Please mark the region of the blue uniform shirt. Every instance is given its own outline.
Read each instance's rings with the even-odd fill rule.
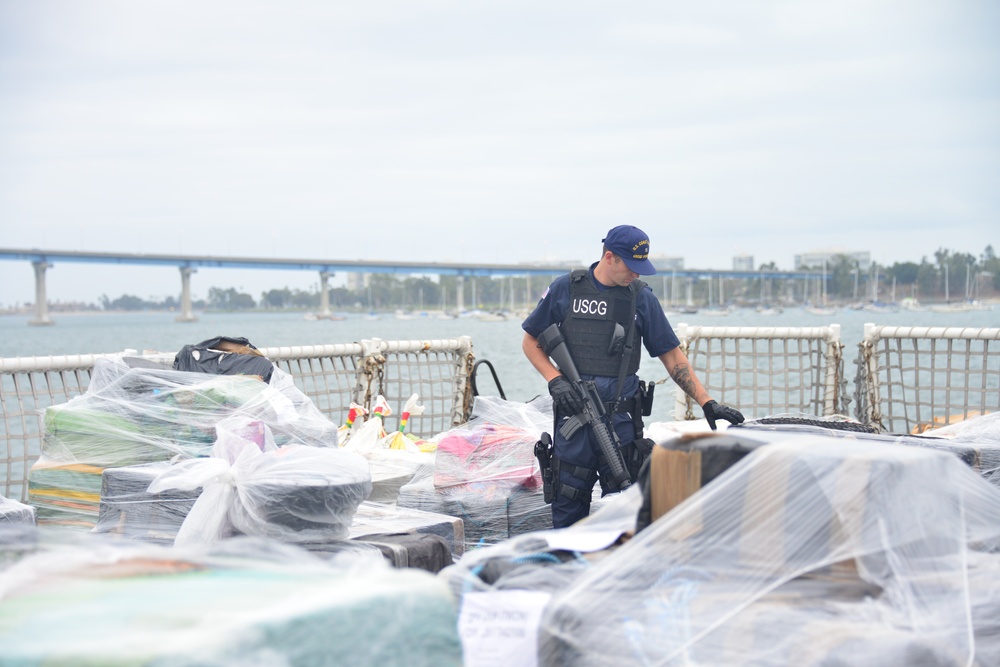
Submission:
[[[657,357],[679,346],[679,340],[670,325],[659,301],[648,285],[637,294],[636,305],[636,328],[641,336],[642,342],[650,356]],[[552,323],[563,323],[570,306],[570,274],[566,274],[553,281],[533,311],[522,323],[523,331],[536,338]],[[610,288],[601,284],[594,276],[595,262],[588,269],[589,277],[600,291],[606,290]]]

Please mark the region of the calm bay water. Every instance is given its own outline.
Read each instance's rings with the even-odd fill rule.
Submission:
[[[488,359],[495,367],[507,399],[524,402],[546,391],[545,384],[522,355],[520,320],[482,321],[474,318],[438,319],[431,317],[402,320],[385,313],[380,320],[369,320],[359,315],[349,315],[343,320],[306,321],[301,313],[198,313],[197,323],[176,323],[173,313],[145,312],[141,313],[53,314],[56,325],[42,327],[28,326],[28,316],[0,316],[0,357],[17,357],[120,352],[125,349],[176,352],[181,346],[221,335],[243,336],[259,347],[348,343],[370,338],[390,340],[422,340],[470,335],[476,359]],[[1000,327],[1000,310],[941,313],[929,311],[905,311],[882,313],[844,309],[831,316],[817,316],[798,308],[789,308],[777,315],[764,315],[752,310],[738,310],[720,318],[696,314],[671,316],[671,322],[710,326],[820,326],[840,323],[846,360],[854,360],[866,321],[882,325],[921,326]],[[644,359],[640,375],[647,380],[663,380],[667,374],[657,359]],[[497,391],[487,368],[481,366],[476,380],[481,393],[495,395]],[[671,404],[662,388],[653,417]]]

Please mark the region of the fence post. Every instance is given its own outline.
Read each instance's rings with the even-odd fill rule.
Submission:
[[[838,400],[843,369],[842,350],[843,346],[840,342],[840,324],[833,324],[828,327],[826,339],[826,368],[823,415],[828,416],[837,414],[840,403]]]
[[[357,361],[357,379],[354,394],[354,401],[363,407],[367,413],[372,409],[372,382],[375,376],[381,377],[381,371],[386,359],[382,354],[384,342],[379,338],[360,340],[362,348],[360,357]],[[378,386],[375,393],[380,392],[382,388]]]
[[[855,393],[858,403],[857,408],[857,417],[862,423],[877,425],[881,431],[885,431],[880,408],[880,396],[878,378],[878,361],[874,349],[877,343],[878,329],[874,323],[865,323],[862,341],[859,345],[858,370],[855,382]]]
[[[454,427],[466,422],[471,414],[473,398],[470,378],[475,359],[473,351],[472,340],[470,336],[461,336],[457,339],[461,342],[457,355],[454,391],[452,401],[452,413],[451,422]]]

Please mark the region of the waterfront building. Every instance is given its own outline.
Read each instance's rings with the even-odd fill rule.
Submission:
[[[861,271],[868,271],[871,265],[871,256],[870,251],[847,251],[840,249],[832,249],[830,250],[820,250],[794,255],[794,266],[795,270],[821,267],[825,265],[830,266],[836,263],[838,257],[846,257],[858,266]]]

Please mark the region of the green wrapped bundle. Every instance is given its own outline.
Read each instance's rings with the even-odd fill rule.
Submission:
[[[38,525],[57,525],[89,530],[94,527],[98,515],[103,468],[87,464],[53,461],[43,457],[34,464],[29,473],[29,503],[36,508],[36,517]]]
[[[47,407],[43,421],[45,430],[41,461],[29,470],[29,495],[39,506],[39,521],[93,528],[98,516],[101,473],[104,469],[207,457],[217,438],[217,426],[222,420],[238,415],[267,425],[277,445],[294,444],[336,448],[336,425],[321,414],[285,373],[275,370],[270,385],[253,376],[222,376],[160,368],[131,368],[120,359],[100,359],[95,365],[91,381],[86,393],[64,404]]]
[[[90,550],[92,557],[66,549],[48,550],[21,559],[16,574],[0,573],[0,589],[6,590],[0,606],[0,664],[31,666],[83,665],[164,667],[272,665],[350,665],[354,667],[461,667],[462,659],[454,601],[444,581],[418,569],[392,569],[381,563],[342,560],[326,563],[301,550],[272,545],[268,549],[281,557],[271,561],[255,560],[236,545],[252,550],[257,542],[231,543],[220,561],[186,559],[183,552],[121,543]],[[106,551],[116,545],[118,553]]]

